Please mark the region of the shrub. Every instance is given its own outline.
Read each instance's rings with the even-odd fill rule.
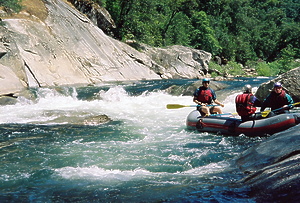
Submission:
[[[261,76],[274,76],[278,74],[278,68],[276,64],[275,64],[272,66],[269,62],[269,64],[265,62],[258,62],[256,65],[255,69],[256,69],[258,75]]]
[[[236,62],[229,61],[228,64],[225,65],[224,68],[227,72],[228,74],[233,75],[244,75],[243,66],[240,64]]]
[[[211,74],[212,77],[220,76],[219,75],[217,72],[219,72],[222,76],[224,72],[224,71],[222,66],[219,65],[213,61],[210,61],[208,66],[209,68],[209,70],[213,70],[213,72]]]
[[[0,0],[0,6],[1,6],[12,9],[13,11],[18,12],[22,9],[21,2],[21,0]]]

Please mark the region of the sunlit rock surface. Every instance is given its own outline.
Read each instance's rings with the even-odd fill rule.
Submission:
[[[107,35],[95,24],[95,13],[93,16],[94,20],[90,20],[87,16],[78,11],[71,3],[61,0],[49,0],[45,1],[37,0],[24,0],[28,7],[17,16],[3,17],[0,28],[0,95],[14,93],[29,87],[38,87],[83,84],[83,85],[100,83],[104,81],[117,81],[171,78],[196,78],[201,76],[202,72],[207,69],[207,62],[210,58],[210,54],[202,51],[181,47],[174,47],[163,49],[154,49],[158,56],[154,58],[161,63],[159,64],[154,60],[152,51],[150,57],[146,52],[142,52],[137,50],[125,43],[118,41]]]

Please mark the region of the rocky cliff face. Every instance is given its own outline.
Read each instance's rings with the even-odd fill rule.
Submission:
[[[116,26],[113,20],[107,10],[100,6],[96,3],[91,0],[68,0],[68,2],[72,3],[76,8],[78,10],[84,14],[97,26],[106,34],[110,36],[114,36],[112,30],[117,27]]]
[[[35,8],[28,8],[16,17],[3,17],[0,28],[0,95],[15,93],[29,87],[78,84],[91,84],[100,83],[104,81],[116,81],[169,78],[197,78],[204,74],[211,56],[209,53],[177,46],[169,49],[160,49],[148,48],[147,51],[141,52],[124,43],[116,40],[108,36],[85,15],[80,12],[69,3],[62,0],[49,0],[45,1],[37,0],[24,0],[30,5],[31,1],[34,1]],[[41,12],[37,12],[37,8],[41,9]]]
[[[141,46],[142,52],[151,57],[151,59],[155,61],[158,65],[154,66],[152,69],[163,78],[196,78],[200,76],[205,76],[208,72],[208,64],[211,58],[211,54],[201,50],[198,50],[187,47],[175,45],[173,46],[162,49],[163,48],[156,48],[144,46]]]

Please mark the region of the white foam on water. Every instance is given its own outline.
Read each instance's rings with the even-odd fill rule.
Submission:
[[[194,176],[199,178],[202,177],[212,177],[212,175],[220,173],[230,166],[226,161],[222,161],[217,163],[211,163],[204,166],[194,168],[184,171],[172,173],[164,172],[152,172],[148,170],[142,168],[138,168],[131,170],[107,169],[102,168],[97,166],[83,167],[65,167],[57,169],[54,169],[55,175],[70,180],[82,180],[101,181],[108,184],[116,184],[121,182],[134,181],[145,180],[152,181],[163,182],[167,180],[173,180],[177,183],[176,179],[180,177],[187,177]],[[222,178],[217,176],[215,177]]]
[[[130,96],[122,86],[115,86],[106,91],[99,91],[98,95],[98,99],[91,101],[84,101],[76,98],[77,94],[74,88],[72,95],[65,95],[58,92],[54,89],[40,89],[37,101],[33,102],[20,98],[18,103],[15,105],[0,106],[0,123],[26,123],[51,120],[60,116],[74,116],[90,114],[90,115],[105,114],[117,120],[126,120],[138,123],[143,123],[144,126],[153,126],[155,123],[158,128],[161,126],[168,126],[172,127],[181,126],[185,123],[185,119],[189,112],[196,108],[192,107],[187,107],[176,109],[167,109],[165,105],[170,104],[194,105],[191,96],[173,96],[163,92],[153,92],[147,93],[137,96]],[[224,100],[225,106],[223,109],[224,112],[230,112],[234,111],[234,94]]]
[[[132,170],[120,171],[122,170],[109,170],[95,166],[90,166],[92,167],[66,167],[58,169],[55,169],[56,174],[66,179],[70,179],[73,180],[77,179],[92,180],[99,180],[110,183],[113,181],[121,182],[126,181],[142,179],[146,179],[144,178],[149,177],[157,176],[159,174],[150,172],[144,169],[139,169],[139,168]]]
[[[143,169],[136,169],[135,163],[130,163],[132,170],[125,171],[117,170],[106,170],[101,167],[101,162],[107,167],[118,153],[118,159],[111,164],[121,165],[136,159],[141,162],[141,167],[148,161],[152,163],[156,167],[160,167],[158,162],[167,162],[162,164],[161,167],[171,167],[175,166],[182,170],[194,168],[190,164],[191,160],[201,159],[207,151],[207,149],[197,148],[197,144],[212,145],[216,144],[216,140],[202,139],[198,138],[202,136],[210,136],[206,133],[197,133],[186,131],[185,126],[186,116],[196,107],[187,107],[176,109],[167,109],[166,104],[172,104],[193,105],[192,96],[172,96],[162,91],[154,92],[146,92],[138,96],[131,96],[120,86],[115,86],[106,91],[101,91],[96,95],[96,99],[90,101],[77,99],[77,94],[75,89],[70,94],[63,94],[53,89],[41,89],[38,93],[38,98],[35,102],[30,102],[23,99],[15,105],[7,106],[0,106],[0,123],[39,123],[51,125],[55,124],[58,118],[62,118],[63,122],[57,124],[64,124],[68,122],[68,118],[74,118],[84,116],[92,116],[105,114],[114,121],[121,121],[122,125],[118,127],[123,133],[128,132],[128,134],[139,135],[134,139],[120,141],[94,142],[84,142],[81,138],[65,145],[63,149],[68,154],[72,152],[80,157],[80,153],[87,154],[99,151],[107,157],[97,160],[89,160],[92,162],[99,162],[97,167],[76,168],[68,167],[57,169],[61,176],[66,177],[90,177],[108,178],[124,180],[136,177],[158,175]],[[226,110],[232,111],[232,102],[233,94],[228,99],[224,101]],[[191,143],[196,144],[195,147],[186,147],[185,145]],[[209,170],[214,167],[218,169],[218,164],[209,166]],[[201,170],[194,169],[196,173],[202,174]],[[221,143],[226,146],[226,141]],[[85,149],[91,151],[83,151]]]
[[[212,163],[208,164],[204,166],[194,168],[184,172],[184,174],[187,174],[195,176],[202,176],[206,175],[206,176],[211,174],[223,172],[222,171],[225,169],[229,167],[229,166],[228,162],[224,161],[220,161],[222,162]]]

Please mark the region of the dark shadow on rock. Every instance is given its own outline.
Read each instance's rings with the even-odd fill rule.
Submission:
[[[300,126],[298,125],[283,132],[275,134],[258,144],[245,151],[238,157],[234,160],[234,164],[243,172],[248,175],[243,179],[237,182],[238,185],[242,187],[248,187],[252,190],[248,194],[257,200],[257,202],[300,202],[300,132]]]

